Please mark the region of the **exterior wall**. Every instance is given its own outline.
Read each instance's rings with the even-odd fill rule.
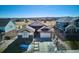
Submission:
[[[16,30],[12,30],[12,31],[7,32],[6,31],[5,36],[10,36],[8,37],[12,38],[14,37],[18,35],[17,34]]]
[[[11,21],[6,25],[5,30],[5,32],[8,32],[16,29],[15,24]]]

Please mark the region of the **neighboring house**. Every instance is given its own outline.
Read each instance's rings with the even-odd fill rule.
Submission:
[[[56,19],[55,31],[59,38],[60,37],[61,39],[65,39],[65,32],[64,34],[65,29],[68,25],[72,23],[72,17],[64,17],[62,18],[61,18],[57,20]]]
[[[0,31],[5,32],[5,36],[15,36],[16,34],[16,29],[15,31],[16,27],[13,21],[9,19],[0,19]]]
[[[64,31],[66,26],[67,26],[71,23],[73,22],[71,20],[73,19],[70,17],[64,17],[62,18],[61,18],[57,20],[56,19],[56,24],[55,28],[60,29],[58,30]]]
[[[31,36],[33,40],[35,30],[32,28],[28,26],[25,27],[27,28],[24,28],[18,31],[18,39],[19,37],[19,36],[23,38],[31,38]]]
[[[68,40],[79,40],[79,19],[74,19],[72,24],[68,25],[65,29],[65,38]]]
[[[34,37],[34,32],[30,29],[26,28],[24,29],[18,30],[17,40],[18,40],[17,44],[28,44],[32,42]]]
[[[52,32],[51,28],[45,26],[41,28],[38,30],[38,31],[40,35],[39,35],[41,39],[41,42],[44,38],[45,41],[50,41],[52,37]]]
[[[55,32],[59,38],[61,38],[63,40],[79,40],[79,35],[78,37],[79,33],[79,19],[77,18],[73,18],[69,20],[66,19],[64,22],[61,20],[62,23],[58,24],[60,25],[56,24]],[[67,23],[67,25],[63,25],[66,24]],[[66,20],[67,20],[67,21],[66,22]]]

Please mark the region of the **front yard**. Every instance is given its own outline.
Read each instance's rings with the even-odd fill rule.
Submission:
[[[71,48],[73,50],[78,50],[79,48],[79,41],[71,40],[73,41],[65,41]]]

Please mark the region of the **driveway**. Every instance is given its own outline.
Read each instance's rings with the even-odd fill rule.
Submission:
[[[27,38],[25,39],[20,38],[18,39],[17,39],[8,46],[3,52],[4,53],[18,53],[22,52],[27,51],[28,47],[27,49],[23,50],[20,49],[20,45],[23,44],[29,45],[28,46],[29,48],[30,43],[31,45],[32,39]]]

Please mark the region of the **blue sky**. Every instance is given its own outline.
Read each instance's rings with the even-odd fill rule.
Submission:
[[[49,16],[47,17],[56,16],[79,16],[79,6],[77,5],[0,5],[0,15],[1,19],[3,17],[46,17]]]

